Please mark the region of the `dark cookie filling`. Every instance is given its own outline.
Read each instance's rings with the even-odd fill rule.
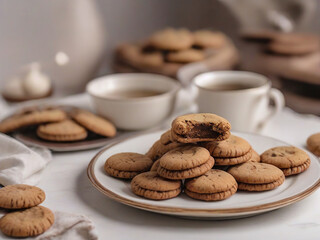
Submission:
[[[183,134],[177,134],[180,136],[184,138],[216,138],[222,135],[223,135],[223,133],[216,131],[214,131],[212,125],[204,124],[196,124],[198,125],[193,125],[193,126],[187,133]]]

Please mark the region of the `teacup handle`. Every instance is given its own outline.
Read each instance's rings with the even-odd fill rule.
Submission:
[[[260,132],[263,128],[267,122],[268,122],[276,115],[280,112],[281,112],[285,105],[285,101],[283,93],[279,90],[274,88],[271,88],[269,94],[269,98],[274,101],[275,106],[271,111],[268,116],[267,116],[259,123],[257,127],[257,131]]]

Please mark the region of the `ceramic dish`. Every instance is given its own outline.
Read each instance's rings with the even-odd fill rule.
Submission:
[[[115,153],[124,152],[134,152],[145,153],[151,145],[154,142],[159,138],[162,132],[159,131],[142,135],[121,141],[102,149],[91,161],[88,166],[87,172],[88,176],[94,187],[107,196],[117,201],[130,206],[153,212],[178,216],[187,218],[208,219],[216,220],[238,218],[246,217],[277,209],[301,200],[315,191],[320,185],[320,164],[318,158],[308,152],[311,159],[311,167],[305,172],[295,176],[288,177],[281,186],[271,191],[255,193],[249,192],[238,192],[228,199],[222,201],[212,202],[204,202],[195,200],[190,198],[183,193],[177,197],[169,200],[159,201],[154,201],[142,198],[133,194],[130,188],[130,181],[125,181],[113,178],[105,174],[103,167],[106,159]],[[248,133],[232,132],[237,135],[249,141],[254,149],[259,153],[269,148],[288,144],[273,138]]]
[[[141,130],[150,128],[158,125],[168,117],[170,116],[174,108],[177,93],[180,88],[180,83],[174,79],[161,75],[145,73],[128,73],[126,74],[113,74],[101,77],[93,80],[88,83],[86,89],[91,98],[94,107],[97,113],[98,114],[112,121],[118,129],[129,130]],[[156,92],[155,95],[147,96],[125,97],[122,93],[128,91],[126,92],[134,91],[143,92],[147,91]]]
[[[135,132],[126,132],[118,131],[116,136],[112,138],[108,138],[91,133],[89,133],[87,138],[84,140],[72,142],[56,142],[43,140],[37,136],[35,130],[26,130],[24,131],[20,131],[17,133],[13,134],[13,137],[25,144],[25,145],[39,147],[45,147],[53,151],[59,152],[76,151],[87,150],[102,147],[107,145],[113,142],[130,136],[136,134]]]

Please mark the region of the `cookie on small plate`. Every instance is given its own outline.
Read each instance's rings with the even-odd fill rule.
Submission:
[[[62,110],[58,109],[48,109],[46,110],[36,110],[27,112],[7,118],[4,120],[0,122],[0,132],[7,133],[17,130],[20,128],[32,125],[34,125],[51,122],[58,122],[63,120],[67,117],[66,113]]]
[[[13,185],[9,185],[4,187],[0,189],[0,208],[9,209],[17,209],[28,208],[36,206],[42,203],[45,199],[45,192],[39,188],[34,186],[31,186],[23,184],[17,184]]]
[[[72,117],[76,122],[84,127],[89,130],[97,134],[107,137],[114,137],[116,134],[116,129],[114,125],[109,121],[108,120],[98,116],[88,111],[82,110],[77,110],[72,113]]]
[[[31,237],[39,235],[43,233],[51,227],[54,222],[54,215],[51,210],[45,207],[41,206],[34,207],[23,210],[12,212],[5,215],[0,219],[0,230],[6,235],[12,237]]]
[[[187,49],[191,47],[193,43],[194,42],[192,33],[189,30],[185,29],[179,29],[167,28],[165,29],[157,32],[152,35],[149,40],[149,45],[158,49],[165,50],[171,50],[175,51]]]
[[[278,147],[275,147],[268,150],[261,154],[261,162],[271,164],[279,168],[284,172],[285,176],[288,176],[298,174],[307,170],[311,163],[310,159],[307,153],[304,151],[300,149],[293,146],[282,146]]]
[[[203,48],[219,48],[223,47],[226,43],[227,42],[226,37],[223,33],[219,32],[215,32],[208,30],[198,30],[193,33],[194,39],[194,45],[199,46]]]
[[[153,163],[153,161],[147,156],[142,154],[130,152],[123,152],[125,153],[120,153],[113,155],[106,160],[104,167],[105,171],[110,175],[117,178],[130,179],[139,174],[143,172],[149,171]]]
[[[213,167],[214,163],[214,159],[210,155],[207,149],[198,146],[190,145],[185,145],[187,146],[182,146],[174,149],[168,152],[161,157],[159,166],[157,170],[158,174],[164,178],[173,179],[184,179],[196,177],[201,175],[205,173]]]
[[[275,53],[287,55],[298,55],[311,53],[319,50],[320,46],[318,37],[312,35],[295,33],[281,33],[283,34],[278,34],[268,46],[268,50],[269,50]]]
[[[167,61],[171,62],[184,63],[189,63],[194,62],[201,61],[205,59],[205,56],[204,51],[199,50],[195,49],[188,49],[179,51],[173,52],[169,52],[166,57]]]
[[[308,137],[307,142],[307,149],[314,154],[319,157],[320,157],[320,133],[316,133]]]
[[[185,188],[184,192],[190,197],[196,199],[206,201],[214,201],[223,200],[232,196],[237,190],[237,183],[233,176],[226,172],[221,170],[215,169],[211,169],[203,175],[195,178],[186,180],[185,183]]]
[[[87,132],[84,128],[73,121],[69,119],[67,119],[60,122],[54,123],[49,123],[44,125],[40,125],[37,129],[37,136],[41,138],[41,139],[60,142],[61,141],[76,141],[85,139],[87,136]]]
[[[232,167],[228,169],[228,173],[229,173],[235,178],[238,183],[238,189],[246,191],[264,191],[271,190],[281,185],[285,181],[285,177],[282,171],[278,168],[270,164],[254,162],[247,162]]]
[[[151,171],[153,172],[148,172],[142,173],[134,177],[131,182],[131,188],[134,193],[139,196],[154,200],[163,200],[173,198],[179,195],[181,191],[181,180],[171,180],[160,177],[155,171]]]
[[[225,119],[217,115],[209,113],[199,113],[197,114],[189,114],[177,117],[172,123],[171,134],[173,140],[178,142],[187,143],[192,143],[204,141],[221,141],[227,139],[230,135],[231,124]]]

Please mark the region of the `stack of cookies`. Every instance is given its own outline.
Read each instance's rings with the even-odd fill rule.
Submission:
[[[39,138],[50,141],[63,142],[69,142],[83,140],[87,138],[89,132],[106,137],[112,137],[116,135],[116,128],[111,122],[90,112],[84,110],[72,108],[72,110],[68,111],[58,107],[42,108],[39,107],[35,108],[31,108],[5,119],[0,122],[0,132],[7,133],[19,130],[22,128],[31,127],[32,130],[37,125],[36,133]]]
[[[227,49],[232,49],[233,53],[227,62],[223,64],[226,68],[232,69],[237,62],[237,53],[232,42],[227,36],[220,32],[215,32],[208,30],[202,30],[191,32],[186,29],[178,29],[169,28],[156,32],[141,43],[135,44],[122,44],[116,49],[113,67],[116,72],[145,72],[156,73],[165,75],[175,77],[178,71],[183,65],[194,62],[202,61],[214,56],[218,52]]]
[[[296,111],[303,113],[312,113],[318,115],[320,114],[320,110],[319,106],[320,102],[319,98],[320,80],[320,36],[307,33],[287,33],[271,31],[262,31],[244,33],[243,37],[251,42],[246,45],[246,50],[242,52],[244,56],[241,64],[243,69],[261,73],[268,76],[272,77],[273,85],[281,89],[285,96],[286,104]]]
[[[51,227],[54,222],[54,215],[51,210],[43,206],[39,206],[45,199],[45,195],[44,191],[37,187],[21,184],[14,185],[9,185],[0,189],[0,207],[9,211],[0,220],[0,229],[5,235],[13,237],[30,237],[42,234]]]
[[[105,165],[105,170],[109,175],[119,178],[132,179],[131,184],[132,190],[136,195],[155,200],[163,200],[178,196],[182,191],[191,198],[206,201],[214,201],[226,199],[233,195],[238,190],[253,192],[271,190],[281,185],[287,176],[300,173],[306,170],[310,164],[310,159],[304,151],[294,147],[279,147],[268,150],[260,156],[246,140],[230,133],[231,126],[227,120],[214,114],[190,114],[178,117],[173,121],[171,129],[162,134],[159,140],[155,142],[146,154],[130,153],[122,153],[116,154],[107,159]]]

